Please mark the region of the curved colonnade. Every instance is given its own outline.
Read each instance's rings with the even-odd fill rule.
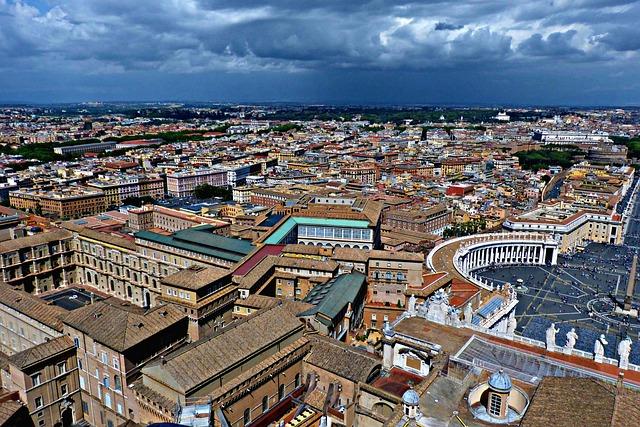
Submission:
[[[558,248],[558,242],[549,236],[544,234],[527,232],[508,233],[482,234],[455,238],[444,242],[436,246],[427,257],[427,265],[434,272],[445,271],[457,278],[468,281],[487,290],[492,290],[493,286],[473,273],[476,270],[494,265],[553,265],[557,264]]]

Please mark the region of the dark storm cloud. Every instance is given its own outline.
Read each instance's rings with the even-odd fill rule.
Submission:
[[[615,51],[622,52],[635,52],[640,50],[640,28],[636,27],[618,27],[609,31],[609,32],[599,39],[600,43],[604,44]]]
[[[444,22],[437,22],[435,26],[435,30],[438,31],[443,31],[458,30],[463,28],[464,26],[462,25],[452,24]]]
[[[0,83],[9,76],[18,76],[24,71],[43,74],[54,69],[68,76],[95,75],[121,76],[123,82],[136,73],[179,75],[214,73],[220,77],[238,76],[238,81],[281,72],[292,80],[306,81],[311,75],[321,78],[331,75],[334,83],[347,73],[362,73],[387,81],[389,76],[406,71],[416,74],[406,83],[419,87],[417,79],[437,80],[454,74],[461,80],[489,82],[485,75],[506,79],[509,73],[529,72],[533,64],[551,80],[559,67],[577,67],[576,63],[609,64],[637,70],[640,40],[636,24],[640,18],[640,2],[616,0],[541,0],[506,2],[502,0],[433,1],[337,0],[314,1],[306,0],[179,0],[50,0],[33,4],[28,0],[0,0]],[[607,72],[594,66],[592,73]]]
[[[572,42],[577,33],[574,29],[564,32],[556,32],[549,34],[546,38],[539,34],[535,34],[523,42],[519,46],[519,52],[527,56],[542,57],[559,57],[573,55],[585,55],[584,51],[573,46]]]

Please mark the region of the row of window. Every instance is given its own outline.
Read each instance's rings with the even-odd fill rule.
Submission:
[[[167,292],[166,290],[167,295],[173,296],[177,296],[182,299],[190,300],[192,295],[188,292],[181,291],[177,291],[176,289],[167,288]]]
[[[252,420],[251,408],[246,408],[243,414],[243,426],[246,426],[250,424]],[[269,410],[269,396],[265,395],[262,399],[261,408],[261,415]],[[278,392],[277,401],[281,401],[285,396],[285,390],[286,392],[285,384],[281,384],[278,388]],[[300,385],[300,374],[296,374],[294,384],[297,389]]]
[[[316,226],[312,226],[298,225],[298,237],[319,238],[335,238],[353,240],[370,240],[372,235],[372,230],[366,229],[339,228]]]
[[[405,281],[406,279],[405,274],[401,272],[399,272],[395,275],[395,279],[393,273],[388,271],[383,274],[382,272],[376,271],[373,274],[373,278],[376,279],[395,280],[401,281]]]
[[[42,372],[38,372],[31,375],[32,387],[36,387],[42,383]],[[56,365],[56,376],[62,375],[66,373],[67,369],[66,362],[61,362]]]

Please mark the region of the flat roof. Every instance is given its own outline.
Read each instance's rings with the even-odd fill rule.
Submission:
[[[364,229],[369,227],[369,222],[364,220],[339,219],[329,218],[299,217],[290,217],[263,242],[266,244],[279,244],[294,227],[298,225],[307,225],[326,226],[337,227],[358,228],[362,228]]]

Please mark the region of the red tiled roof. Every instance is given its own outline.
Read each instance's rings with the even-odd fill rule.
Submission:
[[[422,382],[424,378],[415,374],[403,370],[396,367],[393,367],[390,371],[388,376],[382,376],[377,379],[371,385],[386,392],[394,395],[400,397],[410,388]]]
[[[237,267],[233,274],[235,276],[243,276],[253,269],[256,265],[268,256],[271,255],[277,256],[282,252],[286,245],[265,245],[262,247]]]
[[[450,304],[455,307],[461,307],[463,306],[480,291],[480,288],[473,284],[469,282],[464,281],[457,279],[452,279],[451,290]]]

